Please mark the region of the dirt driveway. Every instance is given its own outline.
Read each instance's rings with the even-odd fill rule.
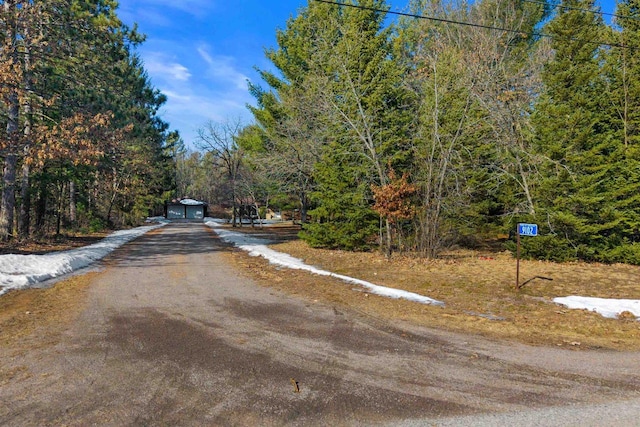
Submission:
[[[226,265],[219,253],[228,249],[209,229],[199,224],[173,224],[152,232],[118,250],[105,263],[103,271],[91,278],[86,305],[78,319],[63,330],[62,338],[50,344],[43,333],[29,339],[28,351],[18,342],[0,349],[1,368],[5,374],[0,390],[0,425],[24,426],[63,425],[370,425],[374,424],[433,425],[510,425],[517,419],[520,425],[606,425],[636,425],[640,412],[640,357],[637,353],[583,352],[500,343],[401,324],[390,324],[336,307],[301,300],[259,286]]]

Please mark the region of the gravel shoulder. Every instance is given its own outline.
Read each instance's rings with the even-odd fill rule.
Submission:
[[[640,414],[639,353],[606,351],[580,351],[508,343],[417,326],[410,323],[384,321],[338,305],[311,301],[259,285],[228,263],[229,249],[213,232],[200,224],[173,224],[151,232],[119,249],[103,263],[102,271],[72,278],[80,290],[74,304],[51,302],[50,312],[64,311],[44,322],[36,322],[18,339],[14,336],[19,326],[2,323],[0,357],[0,425],[336,425],[509,425],[509,419],[520,425],[591,425],[614,424],[620,426],[637,424]],[[69,287],[62,281],[52,290]]]

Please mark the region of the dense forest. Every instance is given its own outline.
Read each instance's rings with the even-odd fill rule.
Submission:
[[[168,132],[168,125],[155,115],[166,99],[150,82],[134,47],[145,40],[134,28],[128,28],[116,17],[117,1],[111,0],[0,0],[0,155],[3,165],[0,213],[0,240],[58,234],[65,230],[92,230],[136,224],[171,194],[175,181],[172,143],[179,142],[178,134]]]
[[[196,154],[187,161],[215,165],[233,200],[257,200],[264,206],[296,203],[304,223],[301,236],[313,246],[356,250],[378,248],[386,252],[409,251],[433,258],[454,244],[473,245],[491,238],[513,236],[517,222],[538,223],[540,236],[525,240],[525,255],[542,259],[640,263],[640,0],[620,0],[615,14],[603,14],[592,0],[539,1],[535,0],[491,0],[467,1],[412,0],[406,12],[390,14],[385,0],[340,1],[311,0],[277,32],[277,46],[265,51],[274,68],[260,71],[264,83],[249,85],[257,105],[251,108],[256,122],[232,134],[233,127],[204,129],[205,155]],[[221,158],[236,155],[233,171]]]
[[[118,20],[116,0],[0,0],[0,157],[3,163],[0,240],[59,232],[63,229],[92,229],[135,224],[169,197],[189,196],[238,213],[241,205],[254,204],[262,213],[267,208],[296,210],[303,225],[301,237],[313,246],[357,250],[407,251],[434,258],[453,245],[473,245],[493,239],[509,240],[519,222],[538,223],[540,235],[525,242],[524,255],[542,259],[640,263],[640,0],[620,0],[615,14],[603,14],[592,0],[490,0],[466,1],[412,0],[401,14],[384,0],[311,0],[277,32],[277,45],[264,51],[273,66],[259,71],[263,81],[248,84],[256,104],[249,107],[255,120],[249,125],[234,120],[203,126],[194,151],[186,150],[178,134],[156,115],[166,98],[152,86],[135,48],[145,37]]]

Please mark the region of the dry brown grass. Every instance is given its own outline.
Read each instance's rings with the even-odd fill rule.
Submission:
[[[92,278],[98,273],[89,273],[79,276],[74,276],[57,283],[53,287],[45,289],[28,289],[20,291],[13,291],[0,296],[0,348],[11,350],[3,356],[19,360],[31,351],[42,348],[55,346],[61,339],[64,333],[81,312],[87,299],[87,291]],[[26,366],[19,364],[9,369],[0,362],[0,386],[11,380],[28,378],[32,374]]]
[[[98,273],[89,273],[79,276],[74,276],[57,283],[52,288],[40,289],[31,289],[9,292],[0,298],[0,346],[6,346],[21,341],[21,348],[28,348],[28,341],[31,336],[41,333],[42,337],[34,342],[43,343],[54,343],[67,325],[78,316],[86,300],[87,291],[90,281]]]
[[[271,266],[263,259],[248,256],[236,250],[231,260],[266,285],[310,299],[349,307],[375,317],[408,321],[421,325],[539,345],[558,345],[577,349],[598,348],[622,350],[640,350],[640,323],[633,317],[623,316],[619,319],[607,319],[596,313],[580,310],[570,310],[552,302],[553,297],[573,295],[613,298],[640,299],[640,268],[635,266],[576,263],[561,264],[536,261],[520,261],[521,282],[538,275],[553,278],[553,282],[535,279],[520,290],[515,289],[516,261],[508,252],[501,253],[460,250],[449,253],[439,260],[428,260],[407,256],[395,256],[390,260],[377,253],[355,253],[343,251],[314,249],[302,242],[291,238],[296,229],[252,229],[245,227],[239,231],[277,236],[281,243],[273,245],[274,249],[288,253],[314,266],[374,283],[418,293],[446,302],[445,308],[400,300],[394,300],[367,294],[364,289],[329,278]]]

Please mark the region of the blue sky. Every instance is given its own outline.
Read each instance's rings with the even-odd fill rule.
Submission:
[[[307,5],[307,0],[120,0],[119,16],[128,26],[137,23],[141,32],[147,35],[147,41],[138,49],[153,85],[164,93],[169,99],[160,112],[161,117],[170,124],[170,128],[179,131],[188,147],[195,148],[194,143],[198,129],[204,127],[208,121],[222,122],[238,118],[249,124],[252,118],[246,107],[247,102],[253,105],[254,101],[247,89],[247,80],[261,84],[259,77],[254,68],[271,69],[269,61],[265,57],[263,49],[276,46],[275,36],[277,28],[284,29],[288,18],[297,15],[298,10]],[[408,4],[408,0],[387,0],[393,10],[401,10]],[[614,10],[614,0],[601,0],[602,10],[611,14]]]
[[[275,37],[277,28],[285,29],[287,18],[297,15],[297,10],[307,4],[305,0],[121,0],[118,14],[122,21],[129,25],[137,22],[141,33],[147,34],[147,41],[138,48],[153,85],[164,93],[169,99],[160,112],[161,117],[170,124],[171,129],[178,129],[186,144],[192,147],[198,128],[202,128],[209,120],[221,122],[230,119],[239,118],[246,122],[251,122],[251,116],[245,105],[254,101],[247,89],[247,79],[259,83],[260,79],[253,67],[269,68],[270,64],[264,54],[265,47],[276,47]]]

